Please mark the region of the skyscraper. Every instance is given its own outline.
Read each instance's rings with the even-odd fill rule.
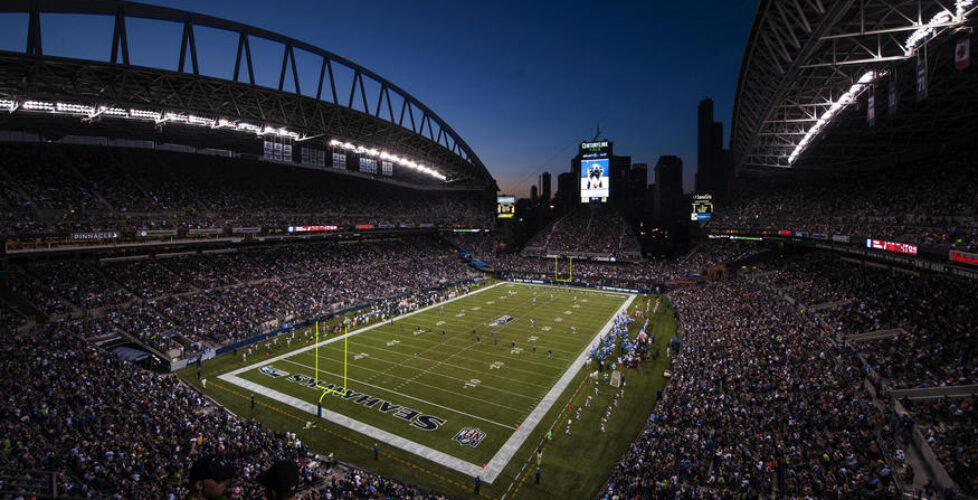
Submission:
[[[682,172],[682,161],[679,157],[667,155],[659,158],[655,167],[655,202],[654,207],[656,220],[665,221],[678,217],[683,203]]]
[[[546,204],[551,202],[552,198],[551,191],[551,174],[548,172],[543,172],[540,178],[540,190],[542,202]]]
[[[723,130],[722,123],[713,121],[713,101],[708,98],[700,102],[698,108],[697,161],[697,169],[695,187],[696,193],[709,193],[722,196],[726,189],[728,171],[727,164],[727,153],[723,148]]]

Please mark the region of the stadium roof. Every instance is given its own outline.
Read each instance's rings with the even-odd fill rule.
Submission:
[[[386,155],[442,184],[495,189],[495,182],[477,155],[447,123],[421,102],[391,82],[345,58],[299,40],[258,28],[219,18],[158,6],[109,0],[10,0],[0,3],[0,13],[27,13],[27,34],[24,53],[0,51],[0,103],[10,111],[30,109],[23,105],[33,100],[45,105],[57,102],[82,114],[82,122],[105,121],[121,118],[155,118],[157,126],[169,125],[169,114],[185,123],[195,118],[222,130],[245,128],[259,136],[271,132],[297,144],[317,145],[321,150],[340,146],[373,156]],[[42,41],[42,14],[73,14],[102,16],[114,22],[101,23],[111,29],[111,47],[106,47],[105,60],[95,60],[45,56]],[[180,39],[174,40],[172,54],[180,54],[177,70],[131,64],[126,21],[141,19],[140,31],[182,27]],[[203,75],[194,34],[202,28],[222,32],[236,40],[237,50],[228,54],[226,62],[233,62],[234,74],[221,79]],[[251,46],[256,42],[276,45],[281,56],[276,88],[257,84]],[[299,74],[318,74],[318,85],[314,88],[302,87]],[[82,23],[77,29],[92,29],[93,23]],[[92,38],[108,38],[108,33],[93,33]],[[117,115],[101,112],[116,109]]]
[[[972,124],[978,117],[978,96],[975,71],[955,71],[954,64],[956,33],[970,33],[977,2],[972,0],[760,0],[744,54],[736,93],[731,136],[732,157],[735,170],[760,172],[851,167],[932,149],[942,143],[974,134]],[[917,61],[926,62],[927,98],[917,99]],[[873,126],[868,124],[869,95],[875,98]],[[890,106],[891,87],[895,104]]]

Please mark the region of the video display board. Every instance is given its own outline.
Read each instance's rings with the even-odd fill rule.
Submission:
[[[497,218],[513,218],[515,215],[515,197],[513,196],[502,195],[497,197]]]
[[[608,141],[581,142],[581,169],[580,173],[581,201],[588,204],[593,198],[605,203],[610,194],[610,170],[609,145]]]
[[[881,250],[911,255],[917,255],[918,251],[917,245],[876,239],[866,239],[866,247]]]
[[[712,195],[709,194],[693,195],[691,219],[693,221],[707,221],[711,219],[713,207],[712,199]]]

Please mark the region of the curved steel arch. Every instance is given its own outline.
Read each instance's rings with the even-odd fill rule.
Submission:
[[[834,121],[848,122],[852,117],[841,117],[834,111],[829,114],[831,121],[819,127],[817,134],[809,133],[841,98],[869,73],[874,75],[867,84],[856,90],[851,107],[862,106],[854,99],[892,75],[900,63],[916,57],[919,50],[928,43],[941,44],[946,37],[937,39],[952,28],[966,23],[978,4],[960,7],[953,20],[934,22],[935,14],[954,10],[961,1],[942,0],[762,0],[756,13],[742,62],[735,99],[731,138],[732,159],[736,170],[805,167],[816,167],[818,162],[853,162],[853,150],[833,147],[834,136],[838,135]],[[892,144],[880,143],[863,148],[867,156],[893,152]],[[916,45],[908,41],[913,34],[928,26],[933,30]],[[788,160],[796,150],[800,155],[794,163]],[[808,134],[813,142],[802,142]],[[817,154],[805,154],[814,147]]]
[[[268,94],[255,80],[250,40],[258,38],[281,44],[283,52],[277,92],[291,97],[302,116],[304,102],[308,107],[311,95],[301,93],[295,50],[299,50],[320,57],[318,86],[313,100],[320,106],[324,103],[358,113],[408,131],[428,143],[427,147],[417,144],[407,149],[434,159],[446,160],[446,152],[455,157],[456,166],[468,166],[468,172],[456,171],[457,177],[476,179],[489,186],[494,186],[495,182],[482,162],[467,143],[441,118],[409,93],[373,72],[347,59],[302,41],[263,29],[215,17],[164,7],[126,1],[106,0],[8,0],[0,3],[0,13],[25,13],[29,15],[25,55],[29,56],[38,64],[46,64],[50,58],[43,57],[40,14],[80,14],[110,16],[114,18],[113,33],[108,62],[94,61],[94,71],[106,71],[105,65],[120,67],[123,74],[143,73],[146,79],[152,71],[174,73],[162,68],[148,68],[131,65],[126,20],[132,18],[174,22],[183,24],[177,73],[183,82],[190,75],[201,81],[200,85],[212,86],[211,79],[247,86],[257,93]],[[194,28],[199,26],[235,33],[238,39],[233,79],[216,79],[200,75]],[[293,121],[285,115],[277,117],[280,124],[305,129],[310,135],[332,133],[325,127],[317,127],[314,120]],[[352,87],[346,95],[338,91],[333,71],[337,64],[353,72]],[[368,97],[364,79],[381,88],[375,101]],[[361,125],[353,128],[381,130],[391,134],[390,127]],[[294,92],[286,91],[287,70],[291,73]],[[396,117],[391,95],[402,103]],[[243,64],[248,82],[240,82]],[[445,151],[436,153],[432,151],[431,144]],[[189,75],[185,69],[188,55],[190,60]],[[17,65],[16,57],[3,59]],[[62,57],[50,65],[64,62]],[[75,72],[84,72],[84,68],[75,68]],[[403,134],[396,134],[400,140],[404,140]],[[348,139],[360,139],[351,135]],[[318,120],[327,125],[327,120]]]

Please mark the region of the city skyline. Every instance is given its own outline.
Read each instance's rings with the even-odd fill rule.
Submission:
[[[592,139],[600,125],[600,137],[615,142],[615,154],[630,156],[635,163],[654,164],[661,155],[676,155],[684,161],[683,187],[692,190],[697,160],[696,107],[703,98],[714,99],[716,120],[723,122],[725,147],[728,142],[737,75],[756,3],[709,1],[697,4],[666,5],[630,3],[541,3],[459,4],[441,1],[416,4],[377,2],[371,4],[296,2],[269,7],[267,2],[218,0],[204,3],[184,0],[154,0],[149,3],[217,16],[277,32],[312,44],[356,62],[403,88],[440,115],[472,148],[497,180],[501,192],[525,198],[542,172],[567,172],[579,142]],[[90,21],[74,16],[45,15],[41,18],[45,55],[107,59],[111,40],[80,39],[76,26]],[[138,21],[128,25],[133,63],[177,66],[178,54],[163,53],[178,44],[161,42],[160,37],[180,39],[180,27],[174,23],[172,33],[141,33]],[[234,46],[200,29],[196,35],[202,74],[230,78]],[[1,15],[0,20],[0,50],[22,50],[27,16]],[[256,78],[261,86],[278,79],[280,54],[267,52],[256,42]],[[112,23],[110,17],[91,21]]]

